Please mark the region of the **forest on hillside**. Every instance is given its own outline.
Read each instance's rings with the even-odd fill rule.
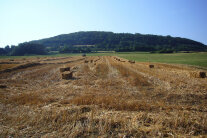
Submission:
[[[103,32],[97,31],[90,31],[88,32],[77,32],[68,34],[64,34],[49,38],[38,40],[22,43],[15,47],[7,47],[0,49],[0,54],[20,55],[31,54],[44,54],[51,51],[58,51],[61,53],[86,53],[100,51],[111,51],[122,52],[141,51],[150,52],[169,53],[181,51],[207,51],[207,46],[199,42],[185,38],[167,36],[151,35],[150,34],[146,35],[141,34],[137,33],[136,34],[124,33]]]

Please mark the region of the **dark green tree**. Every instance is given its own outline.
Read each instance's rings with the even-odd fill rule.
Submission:
[[[41,55],[46,54],[46,51],[44,46],[40,44],[30,43],[25,42],[27,43],[22,43],[15,47],[11,53],[11,55],[20,56],[26,55],[30,55],[34,54],[37,55]]]

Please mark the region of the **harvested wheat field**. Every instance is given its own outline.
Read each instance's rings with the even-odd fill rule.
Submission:
[[[194,136],[203,137],[207,137],[207,78],[191,74],[198,74],[206,71],[187,66],[156,63],[141,63],[129,61],[118,57],[95,56],[93,57],[84,57],[44,58],[18,59],[17,61],[1,60],[2,65],[5,64],[8,66],[2,66],[0,70],[0,137],[98,137],[189,137]]]

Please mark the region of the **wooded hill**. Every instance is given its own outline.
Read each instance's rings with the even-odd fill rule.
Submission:
[[[100,32],[96,31],[91,31],[87,32],[79,32],[67,34],[64,34],[49,38],[35,41],[31,42],[41,44],[47,47],[49,51],[52,50],[58,50],[61,52],[86,52],[102,50],[107,50],[120,51],[118,52],[125,51],[179,51],[205,51],[207,50],[207,46],[199,42],[192,40],[184,38],[167,36],[149,35],[143,35],[138,33],[134,34],[126,33],[101,32]]]
[[[38,40],[22,43],[17,46],[7,46],[4,48],[0,48],[0,55],[17,55],[17,56],[21,55],[42,54],[46,54],[51,51],[58,51],[61,53],[86,53],[100,51],[115,51],[119,52],[140,51],[154,52],[165,53],[169,53],[181,51],[207,51],[207,46],[199,42],[192,40],[184,38],[167,36],[149,35],[145,35],[137,33],[136,34],[124,33],[103,32],[95,31],[90,31],[86,32],[79,32],[67,34],[64,34],[49,38]]]

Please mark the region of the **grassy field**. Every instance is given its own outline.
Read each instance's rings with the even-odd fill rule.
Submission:
[[[206,69],[207,65],[207,53],[183,53],[165,54],[160,54],[142,53],[119,53],[117,55],[123,58],[130,59],[128,60],[133,60],[141,62],[156,62],[167,63],[182,64],[186,64],[191,65],[205,67]]]
[[[127,52],[117,53],[113,53],[109,52],[111,53],[91,53],[86,55],[89,56],[117,56],[131,60],[134,60],[140,62],[156,62],[165,63],[182,64],[186,64],[191,65],[198,66],[202,67],[207,68],[207,53],[182,53],[164,54],[155,54],[144,52]],[[45,55],[39,56],[41,55],[35,56],[0,56],[0,60],[2,58],[20,58],[39,57],[60,57],[75,56],[79,56],[83,54],[56,54],[54,55]]]

